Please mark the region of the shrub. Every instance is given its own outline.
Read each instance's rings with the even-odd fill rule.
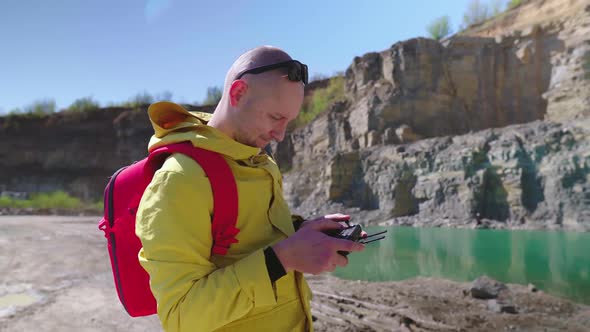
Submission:
[[[80,207],[81,203],[79,199],[68,195],[68,194],[62,191],[57,191],[52,193],[43,193],[33,194],[31,197],[31,201],[32,207],[39,208],[54,208],[71,209]]]
[[[89,208],[98,211],[103,211],[104,205],[104,204],[103,200],[99,200],[89,205]]]
[[[14,200],[9,197],[4,196],[0,196],[0,208],[10,207],[14,206],[13,200],[14,202]]]
[[[56,105],[55,100],[51,99],[41,99],[43,100],[38,100],[34,102],[30,105],[26,107],[25,108],[25,113],[30,113],[36,115],[44,115],[54,113],[56,110]]]
[[[9,111],[8,116],[19,116],[23,115],[27,117],[34,117],[32,118],[42,117],[55,112],[56,110],[56,105],[55,100],[51,99],[40,99],[28,105],[23,108],[15,108]]]
[[[16,108],[12,109],[7,113],[5,121],[3,127],[6,128],[11,126],[15,120],[22,119],[33,119],[42,118],[56,111],[56,105],[54,99],[47,99],[45,100],[38,100],[22,108]]]
[[[489,8],[488,8],[487,4],[483,3],[478,0],[471,0],[468,5],[467,10],[463,17],[463,27],[467,28],[472,25],[478,24],[483,22],[491,17]]]
[[[483,2],[479,0],[471,0],[468,5],[467,9],[463,17],[463,22],[460,27],[460,29],[464,29],[470,27],[468,26],[479,24],[489,19],[502,13],[503,11],[503,0],[488,0],[488,2]]]
[[[40,193],[32,194],[30,198],[25,200],[8,197],[0,197],[0,207],[3,208],[9,207],[16,208],[36,208],[45,209],[49,208],[68,209],[75,209],[83,207],[81,201],[77,198],[71,196],[65,192],[60,191],[49,193]]]
[[[207,89],[207,93],[202,105],[217,105],[221,99],[222,97],[222,90],[220,87],[214,86],[215,87],[210,87]]]
[[[509,10],[510,9],[514,8],[518,6],[522,3],[522,0],[510,0],[507,6]]]
[[[138,93],[127,101],[120,104],[121,107],[137,108],[144,105],[148,105],[154,102],[154,97],[146,91],[143,91]]]
[[[431,23],[427,26],[427,30],[431,38],[436,39],[434,40],[439,40],[448,35],[452,33],[452,29],[450,26],[450,20],[448,16],[443,16],[436,19]]]
[[[99,103],[93,100],[92,97],[83,97],[85,98],[80,98],[75,100],[66,110],[66,111],[71,112],[83,112],[95,110],[99,108],[100,107]]]
[[[23,110],[22,109],[17,107],[18,108],[15,108],[11,109],[8,113],[9,117],[11,115],[18,115],[23,113]]]

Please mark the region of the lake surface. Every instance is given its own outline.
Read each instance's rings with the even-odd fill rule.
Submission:
[[[484,274],[503,282],[525,284],[531,283],[547,293],[571,299],[575,301],[590,304],[590,233],[547,231],[470,230],[465,229],[395,227],[371,227],[366,230],[370,234],[387,229],[386,239],[367,245],[363,252],[349,255],[349,265],[345,268],[339,268],[333,273],[337,276],[346,279],[376,281],[397,281],[419,276],[444,278],[459,281],[470,281]]]

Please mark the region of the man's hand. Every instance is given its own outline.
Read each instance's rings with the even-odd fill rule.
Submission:
[[[350,220],[350,216],[349,215],[341,214],[331,214],[323,217],[318,218],[314,219],[306,220],[302,223],[301,224],[300,228],[315,224],[316,223],[320,223],[327,219],[337,222],[346,222]],[[361,238],[365,238],[367,237],[367,233],[363,230],[361,233]]]
[[[349,263],[347,257],[338,254],[337,251],[357,252],[364,250],[364,245],[359,243],[347,240],[334,238],[323,233],[324,231],[345,228],[339,221],[347,221],[350,217],[346,215],[336,214],[312,220],[305,221],[297,232],[288,238],[274,245],[273,249],[287,272],[295,270],[306,273],[317,274],[324,272],[331,272],[338,266],[345,266]]]
[[[331,215],[326,215],[323,217],[318,217],[320,218],[306,220],[302,223],[300,228],[313,225],[315,224],[322,223],[326,220],[329,220],[335,222],[346,222],[350,220],[350,216],[349,215],[339,214],[329,214]]]

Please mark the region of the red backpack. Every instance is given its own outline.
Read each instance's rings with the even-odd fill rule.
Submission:
[[[138,258],[138,253],[142,246],[135,232],[136,213],[143,193],[150,182],[156,170],[160,168],[167,157],[174,153],[181,153],[190,157],[202,167],[209,179],[213,193],[214,209],[212,224],[213,245],[212,254],[225,255],[230,245],[237,242],[235,238],[239,231],[236,227],[238,208],[238,194],[234,176],[224,158],[218,153],[194,147],[190,142],[182,142],[161,147],[151,151],[147,158],[118,170],[110,179],[104,191],[104,216],[99,225],[99,229],[103,231],[108,241],[108,247],[114,279],[119,299],[130,316],[134,317],[151,315],[157,313],[157,305],[149,287],[149,276],[140,264]]]

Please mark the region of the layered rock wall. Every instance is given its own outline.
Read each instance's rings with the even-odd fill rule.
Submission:
[[[323,115],[306,127],[290,134],[285,141],[275,147],[279,165],[286,165],[286,195],[299,213],[323,213],[335,208],[363,214],[370,220],[410,218],[413,224],[423,222],[428,224],[477,223],[493,220],[512,226],[585,228],[590,222],[590,209],[588,123],[590,116],[590,64],[590,7],[590,1],[530,1],[490,22],[467,30],[440,43],[431,39],[419,38],[394,44],[390,49],[356,57],[345,73],[346,101],[335,104]]]
[[[118,108],[109,108],[79,113],[58,113],[43,117],[27,116],[9,116],[0,118],[0,191],[26,192],[31,193],[63,190],[85,200],[97,200],[102,198],[102,192],[110,175],[120,167],[142,159],[147,155],[147,144],[153,130],[148,118],[145,106],[138,109]],[[212,111],[210,106],[205,108],[192,108],[192,110]]]

